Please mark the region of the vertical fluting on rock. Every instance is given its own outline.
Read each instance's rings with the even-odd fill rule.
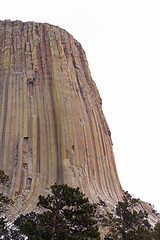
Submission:
[[[45,189],[56,182],[61,183],[66,183],[72,186],[78,186],[92,201],[97,202],[100,200],[108,201],[113,206],[120,196],[122,191],[117,174],[110,135],[110,131],[102,111],[100,95],[91,77],[86,58],[85,53],[80,44],[68,33],[63,29],[51,25],[31,22],[23,23],[19,21],[1,21],[0,24],[0,165],[10,177],[10,184],[6,191],[17,202],[16,211],[21,212],[30,210],[36,201],[39,194],[42,194]]]

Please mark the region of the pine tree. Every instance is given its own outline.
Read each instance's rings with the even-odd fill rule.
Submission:
[[[157,223],[155,227],[153,232],[154,240],[160,240],[160,222],[157,222]]]
[[[5,216],[1,216],[4,215],[6,214],[4,214],[8,205],[12,203],[11,199],[10,199],[2,193],[0,193],[0,239],[3,235],[5,237],[8,233],[8,231],[6,227],[6,223],[5,225],[6,220]],[[7,183],[9,179],[9,177],[3,172],[5,171],[0,170],[0,184],[3,185],[7,185]]]
[[[38,206],[43,208],[46,212],[39,214],[33,212],[24,216],[23,214],[14,222],[19,228],[22,233],[23,233],[30,238],[28,239],[35,240],[41,239],[46,240],[76,240],[80,239],[82,240],[93,239],[97,240],[100,239],[100,235],[98,231],[97,221],[95,219],[96,205],[90,204],[88,198],[86,198],[82,192],[80,192],[79,188],[72,188],[64,184],[60,185],[54,184],[56,185],[51,186],[51,190],[52,194],[47,196],[39,196]]]
[[[119,201],[116,207],[116,214],[114,217],[112,213],[108,213],[104,219],[103,220],[103,224],[104,226],[108,226],[109,230],[108,234],[105,238],[105,240],[150,240],[152,239],[152,235],[151,226],[148,221],[148,215],[146,211],[138,210],[139,208],[140,210],[140,202],[138,199],[132,198],[132,197],[128,192],[124,192],[123,199],[123,201]]]

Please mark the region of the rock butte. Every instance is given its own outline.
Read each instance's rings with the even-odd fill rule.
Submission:
[[[73,187],[79,187],[89,198],[93,202],[105,201],[110,207],[114,206],[122,194],[122,189],[118,177],[113,153],[111,135],[110,131],[102,111],[102,103],[101,98],[95,84],[92,80],[85,53],[80,44],[66,31],[58,27],[47,24],[36,23],[32,22],[23,23],[20,21],[0,21],[0,166],[10,178],[9,186],[3,191],[15,200],[14,213],[25,213],[33,209],[37,201],[39,195],[44,193],[49,186],[55,183],[66,183]]]

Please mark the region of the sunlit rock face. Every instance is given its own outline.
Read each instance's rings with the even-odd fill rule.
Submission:
[[[36,23],[32,22],[23,23],[19,21],[0,21],[0,166],[10,178],[10,182],[8,187],[4,191],[15,200],[15,213],[24,213],[31,210],[37,201],[38,196],[51,185],[55,183],[66,183],[73,187],[79,187],[89,198],[93,202],[105,201],[108,205],[113,206],[120,197],[122,192],[116,169],[111,140],[110,131],[102,111],[102,103],[101,98],[95,84],[92,80],[85,53],[80,44],[66,31],[58,27],[47,24]]]

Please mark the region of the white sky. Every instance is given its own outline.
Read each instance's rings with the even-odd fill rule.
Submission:
[[[103,110],[111,130],[116,163],[120,180],[123,188],[135,196],[140,198],[155,205],[157,210],[160,211],[160,194],[159,190],[160,178],[160,0],[83,0],[79,1],[73,0],[29,0],[25,1],[21,0],[2,0],[0,10],[0,20],[8,19],[15,20],[45,22],[60,26],[72,34],[82,45],[86,53],[93,79],[96,83],[103,101]]]

